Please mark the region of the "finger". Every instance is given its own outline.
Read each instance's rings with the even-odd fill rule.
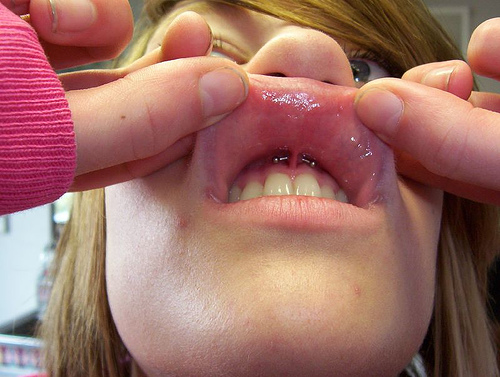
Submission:
[[[160,42],[150,44],[148,51],[144,56],[125,67],[121,68],[121,74],[124,76],[135,71],[160,62],[185,58],[206,56],[211,51],[212,43],[212,34],[210,29],[203,17],[194,12],[188,11],[179,15],[167,26],[166,30],[161,32],[161,36]]]
[[[473,106],[500,113],[500,94],[495,93],[477,92],[473,92],[470,97],[469,101]]]
[[[8,9],[14,13],[18,15],[23,15],[28,13],[29,11],[29,4],[30,0],[0,0],[0,4],[3,4]]]
[[[157,63],[161,61],[161,52],[159,47],[157,49],[142,57],[134,62],[130,65],[122,68],[112,69],[90,70],[86,70],[68,73],[60,74],[59,78],[63,86],[66,91],[87,89],[107,84],[124,77],[130,73]]]
[[[484,22],[473,32],[469,44],[467,53],[469,63],[474,71],[479,74],[485,76],[498,80],[500,80],[500,18],[495,18]]]
[[[31,0],[30,7],[31,23],[39,35],[45,50],[54,68],[59,69],[112,58],[118,55],[126,46],[131,39],[133,28],[133,17],[128,0]]]
[[[474,201],[492,204],[500,205],[500,196],[497,190],[488,189],[472,184],[461,182],[431,173],[426,168],[407,153],[399,151],[395,151],[397,172],[415,181],[427,184],[431,184],[432,186],[451,193]]]
[[[69,191],[83,191],[107,186],[135,179],[136,178],[146,176],[174,162],[187,155],[192,151],[195,139],[194,135],[188,135],[175,143],[170,147],[161,153],[145,159],[126,162],[122,164],[84,174],[76,177]]]
[[[205,56],[212,50],[212,35],[211,30],[204,18],[200,15],[192,11],[188,11],[181,14],[174,19],[165,32],[161,41],[161,46],[162,60],[170,60],[198,56]]]
[[[401,79],[420,83],[427,86],[446,91],[463,99],[468,99],[471,93],[473,86],[473,77],[471,69],[464,61],[456,60],[450,61],[431,63],[415,67],[406,72]]]
[[[88,89],[108,84],[124,77],[123,73],[121,69],[115,69],[111,70],[87,70],[68,73],[59,75],[59,79],[62,83],[63,87],[66,92],[78,90]]]
[[[190,57],[204,56],[211,51],[212,43],[212,35],[209,26],[201,16],[194,12],[185,12],[175,18],[166,31],[164,31],[159,46],[131,64],[122,68],[111,70],[97,70],[73,72],[61,75],[59,77],[66,91],[84,89],[103,85],[124,77],[128,74],[159,62]]]
[[[224,59],[209,58],[203,57],[160,63],[135,72],[122,79],[100,87],[67,93],[74,122],[77,141],[77,175],[83,174],[121,164],[125,162],[144,159],[160,153],[185,136],[214,123],[241,103],[247,95],[248,79],[244,71],[236,65]],[[102,104],[106,104],[104,112]]]
[[[358,93],[356,107],[358,115],[362,121],[382,138],[395,148],[408,153],[428,170],[436,175],[494,190],[500,190],[500,158],[500,142],[499,114],[479,108],[474,108],[471,104],[445,92],[413,83],[395,79],[384,79],[364,86]]]
[[[162,23],[157,29],[150,39],[147,47],[149,51],[161,46],[162,52],[163,60],[171,60],[188,57],[209,55],[212,47],[212,35],[210,27],[202,16],[192,11],[173,11]]]

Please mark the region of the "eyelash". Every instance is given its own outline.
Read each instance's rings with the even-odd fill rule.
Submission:
[[[220,34],[214,34],[212,38],[212,48],[225,55],[230,59],[239,64],[244,64],[247,62],[246,59],[242,58],[240,53],[236,49],[226,42],[224,40]]]
[[[392,77],[400,77],[401,75],[396,67],[390,61],[371,51],[365,50],[349,50],[344,49],[349,60],[368,60],[373,62],[377,64],[382,68],[388,72]]]
[[[213,48],[216,48],[223,49],[224,41],[223,41],[221,36],[219,35],[213,35],[212,44]]]

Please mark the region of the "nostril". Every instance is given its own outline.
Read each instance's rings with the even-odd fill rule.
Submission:
[[[273,72],[265,74],[266,76],[277,77],[288,77],[287,75],[280,72]],[[322,82],[327,84],[334,85],[335,85],[332,81],[326,80],[322,80]]]
[[[286,77],[288,76],[280,72],[272,72],[270,73],[265,74],[266,76],[279,77]],[[322,82],[327,84],[334,85],[334,83],[328,80],[322,80]]]
[[[286,77],[286,75],[282,73],[278,72],[274,72],[266,74],[267,76],[280,77]]]

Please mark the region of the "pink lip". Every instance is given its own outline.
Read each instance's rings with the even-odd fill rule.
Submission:
[[[353,103],[356,89],[326,84],[314,80],[299,78],[280,78],[257,75],[251,75],[249,95],[244,104],[216,125],[199,132],[192,160],[194,178],[200,182],[208,201],[217,206],[220,213],[244,214],[254,213],[256,220],[292,225],[298,222],[303,224],[305,217],[310,225],[328,226],[329,217],[346,219],[364,212],[376,203],[384,203],[396,192],[397,184],[392,151],[359,121],[354,112]],[[334,178],[350,199],[351,204],[345,204],[330,200],[302,197],[266,197],[228,204],[227,199],[229,190],[239,173],[248,165],[260,159],[266,159],[285,151],[295,159],[302,153],[312,157],[320,167]]]

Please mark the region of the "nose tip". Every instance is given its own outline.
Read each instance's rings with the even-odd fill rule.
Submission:
[[[250,61],[247,66],[247,70],[252,73],[284,77],[305,77],[332,84],[344,86],[354,86],[352,71],[348,58],[340,45],[332,38],[322,32],[297,26],[290,26],[290,30],[280,33],[263,45]]]

